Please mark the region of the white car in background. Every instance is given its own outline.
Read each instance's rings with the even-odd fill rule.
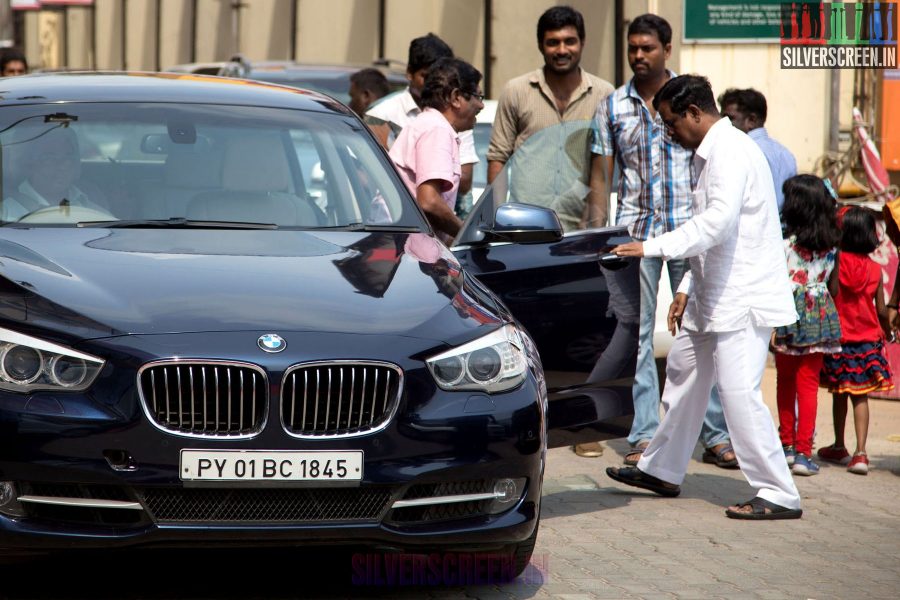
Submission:
[[[485,99],[483,103],[484,107],[477,115],[474,131],[475,149],[480,162],[475,165],[473,176],[472,193],[474,201],[478,200],[487,186],[487,159],[486,154],[490,140],[492,125],[496,114],[498,102],[497,100]]]
[[[477,202],[487,185],[487,151],[490,140],[492,125],[497,112],[498,100],[484,99],[484,108],[478,113],[474,131],[475,147],[480,162],[475,165],[472,188],[473,199]],[[663,268],[660,278],[654,335],[654,354],[657,359],[661,380],[665,366],[665,360],[673,341],[673,337],[667,328],[667,316],[673,297],[667,269]],[[609,222],[614,224],[617,204],[616,193],[612,193],[610,200],[610,213]]]

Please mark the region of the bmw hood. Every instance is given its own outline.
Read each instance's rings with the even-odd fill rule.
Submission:
[[[418,233],[373,232],[318,232],[278,230],[4,228],[0,233],[0,287],[0,319],[24,320],[35,327],[61,329],[82,339],[115,335],[258,330],[336,332],[404,335],[435,340],[452,340],[483,326],[495,327],[502,320],[495,300],[465,279],[453,255],[431,236]]]

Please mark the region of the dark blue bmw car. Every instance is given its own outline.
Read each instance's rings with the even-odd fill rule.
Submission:
[[[637,309],[636,264],[605,254],[628,235],[615,227],[563,235],[555,215],[500,179],[479,202],[451,250],[438,242],[386,156],[362,123],[341,104],[319,94],[253,82],[182,75],[68,74],[0,79],[0,535],[0,554],[87,548],[242,545],[343,545],[419,552],[446,550],[506,552],[521,572],[530,558],[537,536],[546,447],[623,436],[630,424]]]

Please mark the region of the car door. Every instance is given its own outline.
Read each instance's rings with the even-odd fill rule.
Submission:
[[[543,155],[557,151],[545,142],[558,134],[550,131],[550,135],[536,141],[547,149],[529,153],[525,162],[516,162],[518,152],[511,157],[504,172],[487,188],[466,221],[452,248],[463,267],[499,296],[533,338],[539,350],[548,384],[550,445],[557,446],[627,436],[633,413],[631,389],[635,368],[639,320],[639,260],[619,258],[609,253],[612,247],[631,239],[625,228],[617,227],[573,231],[557,237],[540,235],[541,224],[517,220],[515,206],[559,206],[559,194],[571,193],[573,189],[588,190],[582,173],[571,171],[572,182],[561,176],[554,185],[535,186],[535,169],[552,167],[554,158]],[[515,177],[528,179],[517,184]]]

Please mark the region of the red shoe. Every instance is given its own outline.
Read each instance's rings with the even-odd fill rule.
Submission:
[[[833,463],[844,465],[848,464],[850,461],[850,455],[844,446],[839,448],[833,445],[821,448],[817,451],[817,456],[822,460]]]
[[[865,454],[857,454],[852,457],[847,469],[851,473],[862,475],[867,475],[869,468],[868,466],[869,462]]]

